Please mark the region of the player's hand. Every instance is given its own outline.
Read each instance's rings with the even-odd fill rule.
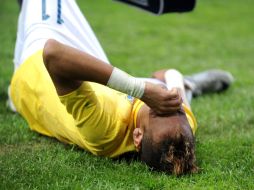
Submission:
[[[181,109],[182,99],[180,95],[180,94],[176,88],[171,89],[173,90],[168,90],[164,88],[159,85],[157,85],[150,83],[146,82],[146,85],[144,94],[142,98],[140,99],[143,101],[158,115],[165,115],[173,113]]]

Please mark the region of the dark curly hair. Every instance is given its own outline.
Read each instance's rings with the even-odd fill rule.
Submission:
[[[195,163],[195,157],[194,148],[195,150],[194,142],[194,138],[193,134],[183,129],[185,127],[191,127],[188,125],[184,125],[180,126],[172,126],[176,128],[174,134],[169,135],[165,138],[160,141],[162,142],[154,143],[151,139],[144,137],[142,142],[141,153],[141,160],[147,164],[151,169],[164,172],[169,174],[180,175],[190,173],[194,173],[198,171],[197,167]]]

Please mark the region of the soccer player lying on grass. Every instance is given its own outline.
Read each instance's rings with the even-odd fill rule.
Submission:
[[[110,65],[101,47],[86,20],[81,13],[75,1],[60,1],[55,0],[43,1],[26,0],[23,3],[19,19],[18,31],[14,58],[15,70],[10,87],[10,96],[9,105],[17,110],[27,121],[31,129],[41,134],[56,138],[62,142],[76,145],[98,156],[116,157],[128,152],[138,152],[142,161],[152,168],[161,171],[178,175],[186,173],[191,173],[196,171],[194,147],[194,136],[197,126],[195,118],[191,111],[187,96],[191,99],[192,94],[199,95],[205,92],[218,92],[227,88],[232,83],[232,77],[229,73],[221,71],[210,71],[184,78],[177,70],[159,71],[153,74],[156,79],[140,79],[133,77]],[[59,10],[59,6],[63,11]]]

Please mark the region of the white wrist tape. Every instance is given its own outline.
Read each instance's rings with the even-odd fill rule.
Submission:
[[[111,75],[108,81],[107,86],[114,89],[132,96],[135,97],[140,98],[143,96],[145,88],[145,82],[141,80],[136,78],[129,75],[123,71],[115,67],[113,70]]]
[[[174,69],[170,69],[166,71],[164,76],[165,78],[166,84],[168,89],[171,90],[173,88],[177,88],[184,89],[183,76],[180,72]]]

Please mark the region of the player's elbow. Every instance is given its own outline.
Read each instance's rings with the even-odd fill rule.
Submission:
[[[57,40],[50,39],[48,40],[47,40],[44,46],[43,51],[43,60],[45,65],[48,70],[50,63],[54,62],[55,58],[56,60],[59,53],[58,50],[59,42],[55,41]]]

